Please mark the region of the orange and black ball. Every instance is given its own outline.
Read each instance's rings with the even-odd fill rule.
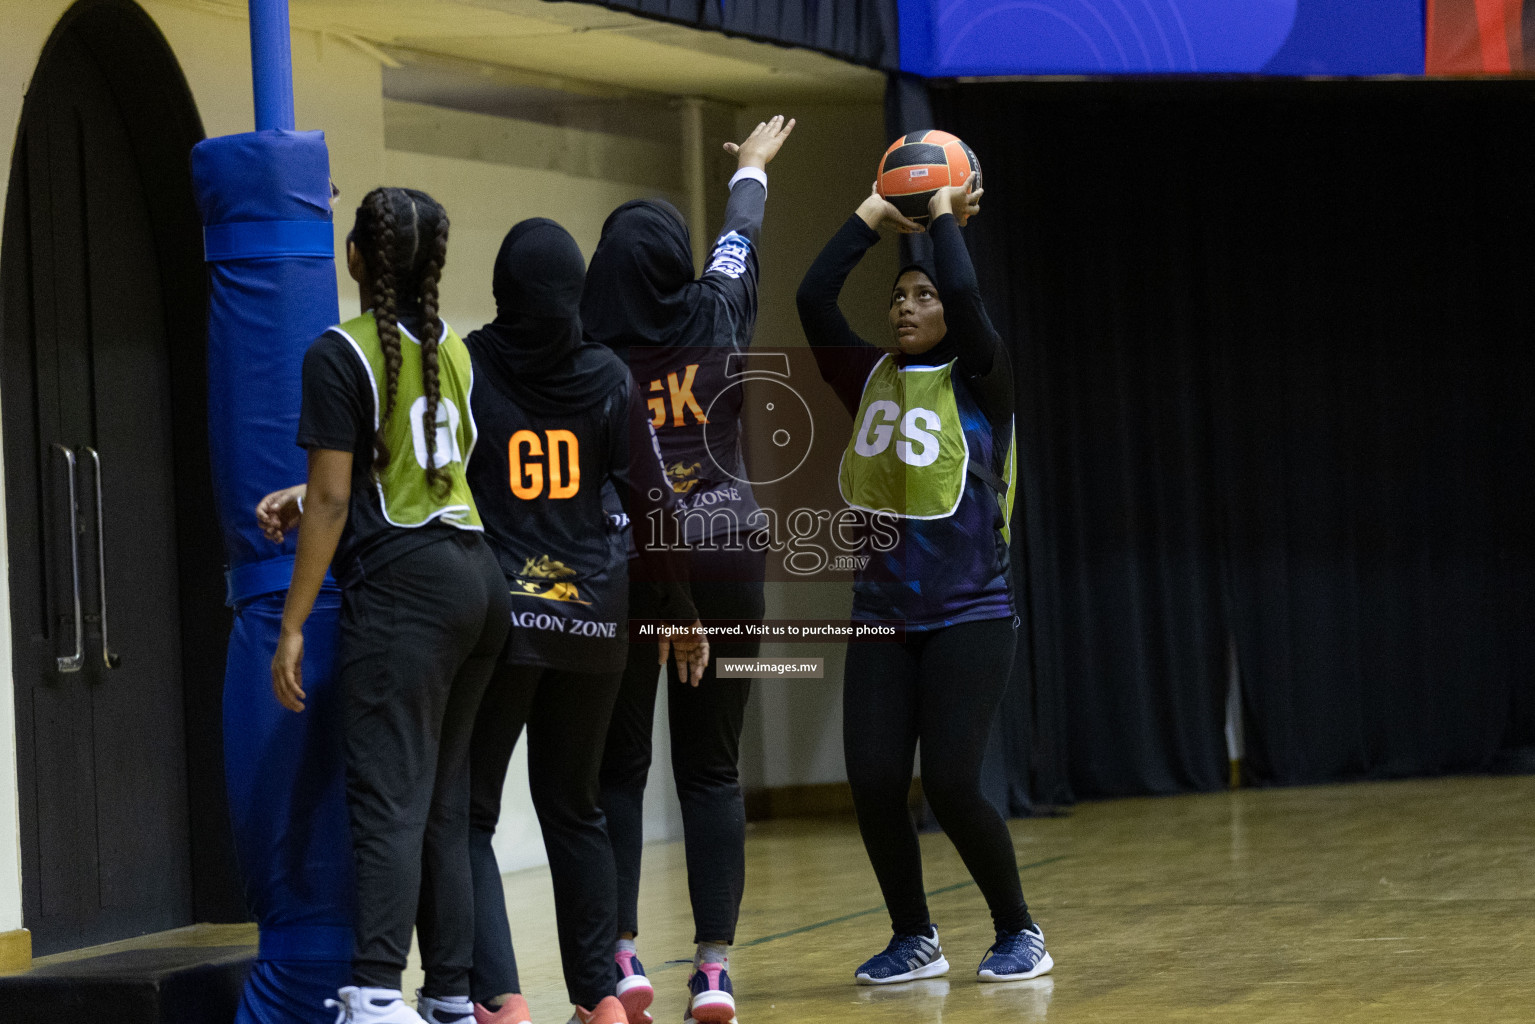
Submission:
[[[928,204],[934,192],[940,187],[964,185],[973,179],[973,189],[981,186],[981,168],[974,152],[959,138],[949,133],[932,129],[909,133],[896,140],[886,151],[879,165],[876,190],[903,214],[919,224],[926,225],[929,217]]]

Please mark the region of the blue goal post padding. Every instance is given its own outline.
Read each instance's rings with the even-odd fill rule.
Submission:
[[[216,504],[228,561],[228,600],[235,610],[224,689],[225,770],[234,836],[249,905],[260,926],[262,944],[237,1017],[239,1024],[330,1024],[335,1014],[322,1006],[351,976],[353,868],[345,795],[340,696],[333,664],[341,595],[328,584],[307,623],[303,675],[309,708],[299,715],[280,707],[272,693],[269,668],[279,634],[283,601],[291,579],[295,538],[275,546],[262,535],[254,521],[254,505],[267,493],[306,479],[306,454],[296,446],[303,356],[313,338],[339,320],[333,241],[328,154],[322,133],[272,130],[209,139],[193,147],[192,162],[197,203],[202,217],[208,273],[209,440]]]
[[[302,359],[310,341],[339,319],[333,248],[328,155],[322,132],[263,131],[208,139],[192,149],[194,185],[203,222],[209,281],[209,436],[216,501],[231,570],[294,553],[293,537],[276,547],[261,535],[250,512],[263,494],[305,479],[305,455],[295,444]],[[257,594],[231,592],[232,604]],[[285,578],[272,589],[287,589]]]

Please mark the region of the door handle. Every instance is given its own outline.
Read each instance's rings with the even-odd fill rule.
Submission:
[[[103,663],[107,669],[117,669],[121,663],[121,657],[110,650],[108,636],[108,605],[106,583],[102,481],[100,456],[94,448],[86,446],[80,450],[93,460],[96,510],[98,582],[100,627]]]
[[[83,620],[79,564],[79,554],[78,513],[75,478],[76,458],[72,449],[55,441],[52,445],[64,454],[68,466],[69,526],[71,553],[75,646],[74,655],[56,657],[57,670],[62,673],[72,673],[81,670],[84,661],[83,640]]]

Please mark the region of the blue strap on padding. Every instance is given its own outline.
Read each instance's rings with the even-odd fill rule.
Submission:
[[[327,221],[244,221],[210,225],[204,227],[205,262],[218,262],[237,260],[304,258],[332,259],[334,252],[334,237],[331,223]]]
[[[258,959],[264,961],[297,961],[350,962],[353,956],[354,934],[351,927],[308,925],[300,926],[262,927],[259,933]]]
[[[256,597],[287,590],[290,585],[296,556],[289,554],[265,560],[232,567],[226,571],[226,606],[236,607]],[[322,592],[334,592],[340,590],[331,574],[328,570],[321,585]]]
[[[232,567],[226,571],[226,606],[233,607],[251,598],[288,589],[292,578],[295,556],[290,554]]]

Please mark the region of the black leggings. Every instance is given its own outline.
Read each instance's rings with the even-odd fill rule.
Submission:
[[[1015,633],[1011,619],[993,619],[911,634],[905,643],[849,643],[844,690],[844,744],[847,770],[862,838],[884,896],[896,934],[927,935],[930,926],[917,833],[907,804],[914,754],[920,738],[923,791],[941,827],[950,838],[987,901],[997,931],[1017,931],[1032,924],[1022,892],[1012,840],[1002,815],[980,792],[981,764],[1014,655]]]
[[[473,735],[470,850],[476,908],[474,961],[470,986],[473,999],[482,1003],[520,988],[500,873],[492,847],[509,760],[525,723],[527,728],[529,785],[548,855],[555,900],[558,940],[570,1002],[590,1009],[614,991],[613,941],[616,929],[615,875],[612,851],[597,802],[599,763],[621,674],[589,674],[532,666],[498,666],[482,703]]]
[[[673,773],[682,813],[689,891],[695,924],[695,941],[733,941],[744,885],[745,810],[738,772],[739,744],[750,687],[749,679],[717,679],[713,662],[720,657],[756,657],[761,642],[754,640],[711,643],[711,662],[698,688],[681,684],[673,662],[668,668],[668,709]],[[617,933],[639,933],[637,905],[641,862],[644,790],[651,761],[652,726],[658,683],[657,650],[654,643],[632,643],[602,762],[600,804],[606,814],[617,870],[618,894]],[[701,618],[759,622],[764,612],[762,575],[765,559],[764,553],[695,550],[689,555],[692,596]],[[631,588],[631,618],[650,618],[647,587]]]
[[[389,562],[344,591],[340,632],[340,679],[344,689],[347,790],[356,872],[354,980],[360,986],[399,989],[414,922],[419,933],[427,996],[465,995],[473,950],[473,910],[468,852],[469,748],[476,711],[509,627],[509,596],[496,559],[478,533],[445,531],[446,536]]]

